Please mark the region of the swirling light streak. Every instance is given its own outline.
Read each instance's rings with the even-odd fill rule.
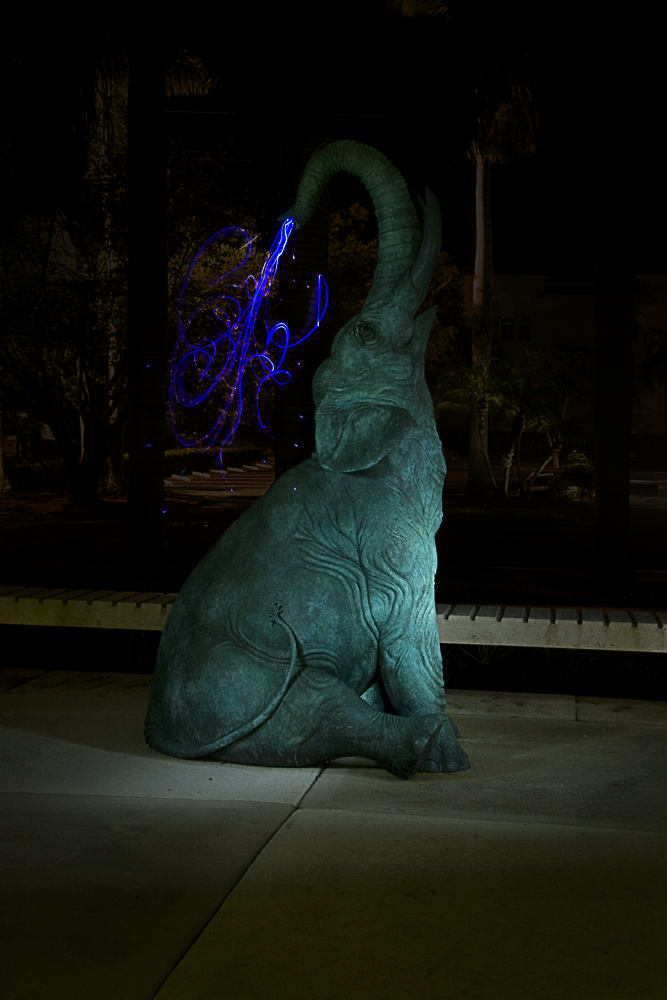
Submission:
[[[291,378],[290,372],[283,366],[287,351],[306,340],[320,325],[328,304],[328,289],[322,275],[318,275],[316,287],[312,294],[308,320],[298,339],[291,342],[288,325],[279,321],[270,328],[268,312],[270,291],[282,255],[294,226],[294,220],[288,218],[283,223],[266,257],[259,279],[249,274],[243,283],[233,287],[244,289],[249,300],[245,310],[235,296],[227,294],[210,295],[200,302],[187,319],[183,320],[183,301],[193,270],[207,249],[216,241],[235,236],[245,237],[245,254],[241,262],[208,285],[209,290],[219,285],[244,266],[251,254],[252,244],[247,232],[239,227],[229,227],[214,234],[197,251],[188,268],[181,286],[177,303],[177,338],[170,365],[169,392],[170,419],[173,436],[185,447],[210,446],[224,433],[216,460],[217,468],[223,469],[223,449],[232,439],[240,424],[242,415],[244,378],[248,374],[256,380],[255,407],[260,427],[271,436],[260,415],[259,398],[262,386],[269,378],[279,385],[285,385]],[[175,403],[188,408],[200,404],[221,383],[226,387],[226,399],[217,420],[208,432],[196,440],[187,440],[179,431],[174,412]],[[193,324],[207,310],[212,311],[223,326],[218,333],[192,342],[188,336]],[[264,322],[266,337],[262,346],[258,343],[257,320],[263,299],[265,303]],[[183,382],[195,366],[199,392],[188,392]],[[210,369],[218,354],[226,349],[227,353],[217,374]],[[277,356],[274,361],[269,354],[270,347]]]

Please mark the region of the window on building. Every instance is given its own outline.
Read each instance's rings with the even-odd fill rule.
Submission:
[[[531,321],[529,317],[523,316],[518,320],[518,337],[519,341],[531,341]]]
[[[500,327],[500,341],[512,341],[513,339],[514,322],[512,318],[507,316],[505,316],[500,319],[499,329]]]

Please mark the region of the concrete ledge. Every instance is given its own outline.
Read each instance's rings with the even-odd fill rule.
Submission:
[[[573,648],[643,652],[665,652],[667,645],[665,640],[667,617],[665,612],[592,608],[562,608],[461,605],[436,605],[436,616],[441,643],[520,646],[551,648]]]
[[[162,630],[177,594],[142,593],[134,591],[98,591],[34,588],[14,588],[8,586],[0,588],[0,624],[152,630]]]
[[[572,608],[483,606],[473,605],[436,605],[436,617],[441,643],[449,643],[654,652],[666,652],[667,612],[662,611]],[[0,624],[151,630],[162,631],[177,594],[51,589],[2,586],[0,590]]]

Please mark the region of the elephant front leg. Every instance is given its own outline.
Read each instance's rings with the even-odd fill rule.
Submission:
[[[435,744],[419,769],[429,772],[468,770],[470,764],[466,754],[456,740],[461,734],[457,727],[449,718],[446,711],[446,699],[437,625],[434,605],[431,616],[425,613],[424,628],[415,630],[414,623],[420,617],[416,613],[405,631],[388,637],[380,646],[380,670],[385,689],[397,713],[402,716],[437,715],[443,719],[443,727]]]

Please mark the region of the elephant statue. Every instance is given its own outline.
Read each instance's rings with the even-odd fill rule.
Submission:
[[[442,243],[438,200],[429,189],[417,211],[401,174],[378,150],[354,141],[338,141],[318,150],[307,163],[293,207],[283,215],[302,227],[309,218],[327,181],[340,170],[356,176],[371,192],[379,229],[378,261],[370,293],[359,313],[337,332],[330,355],[313,377],[317,447],[311,457],[286,473],[232,525],[194,569],[174,604],[162,635],[146,718],[145,737],[152,748],[175,757],[281,767],[314,766],[348,755],[369,758],[398,778],[408,778],[418,771],[435,772],[468,769],[469,760],[457,742],[458,730],[448,717],[435,609],[436,532],[442,519],[442,488],[446,469],[424,374],[424,355],[436,308],[415,315],[427,291]]]

